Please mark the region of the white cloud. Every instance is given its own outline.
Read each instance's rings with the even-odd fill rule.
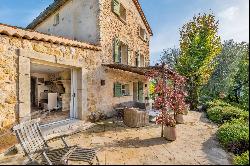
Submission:
[[[231,7],[230,7],[223,11],[218,14],[218,16],[224,19],[230,20],[231,21],[236,18],[236,16],[239,12],[239,8],[234,6],[233,6]]]
[[[249,1],[247,0],[240,0],[238,1],[234,1],[236,2],[232,6],[224,8],[218,13],[218,17],[220,22],[219,30],[219,34],[222,36],[222,40],[234,39],[234,40],[239,42],[244,41],[249,42]]]

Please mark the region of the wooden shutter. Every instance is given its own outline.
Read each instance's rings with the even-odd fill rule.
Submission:
[[[119,16],[120,16],[120,1],[118,0],[113,0],[113,12]]]
[[[122,95],[122,85],[119,83],[114,83],[114,97],[121,97]]]
[[[120,47],[120,41],[116,38],[115,37],[113,44],[114,45],[113,52],[114,56],[113,54],[114,60],[114,62],[117,63],[121,63]]]

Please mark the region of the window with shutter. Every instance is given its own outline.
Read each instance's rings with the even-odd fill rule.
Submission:
[[[122,95],[125,96],[129,96],[130,95],[129,84],[125,84],[123,85],[122,86]]]
[[[114,56],[113,54],[114,60],[114,62],[117,63],[121,63],[120,47],[120,42],[116,37],[114,40],[113,46],[114,44],[113,52]]]
[[[138,82],[138,98],[139,102],[143,102],[143,94],[144,96],[143,90],[144,92],[143,87],[143,82]]]
[[[118,83],[115,83],[114,86],[114,97],[121,97],[122,95],[122,84]]]
[[[121,55],[121,63],[127,65],[128,65],[128,46],[125,44],[121,42],[120,41]]]
[[[120,16],[120,1],[118,0],[113,0],[113,12],[119,16]]]

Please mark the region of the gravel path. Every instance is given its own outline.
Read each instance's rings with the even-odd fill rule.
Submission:
[[[144,128],[134,129],[124,126],[122,122],[114,123],[110,120],[99,124],[85,132],[77,134],[69,138],[68,141],[69,145],[78,144],[84,147],[93,147],[98,149],[98,155],[100,160],[100,164],[104,165],[115,164],[121,165],[128,164],[141,164],[150,165],[154,164],[159,165],[169,165],[167,164],[176,165],[180,164],[191,165],[226,165],[230,164],[230,155],[221,148],[215,138],[215,134],[218,127],[207,120],[204,113],[194,112],[190,112],[185,118],[185,124],[177,125],[177,140],[173,142],[170,142],[160,137],[161,127],[153,124]],[[23,159],[20,155],[0,159],[0,164],[21,164]],[[61,142],[54,142],[51,146],[56,147],[60,146]]]

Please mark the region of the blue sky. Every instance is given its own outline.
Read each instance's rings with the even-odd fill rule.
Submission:
[[[152,38],[150,46],[151,52],[151,63],[154,64],[159,57],[163,49],[171,47],[178,47],[179,43],[179,30],[183,24],[190,20],[195,14],[212,11],[220,22],[219,33],[223,40],[233,39],[238,42],[243,41],[249,42],[249,0],[140,0],[142,7],[153,30],[154,34]],[[0,0],[0,22],[3,23],[23,27],[27,26],[32,20],[50,4],[54,0]]]

